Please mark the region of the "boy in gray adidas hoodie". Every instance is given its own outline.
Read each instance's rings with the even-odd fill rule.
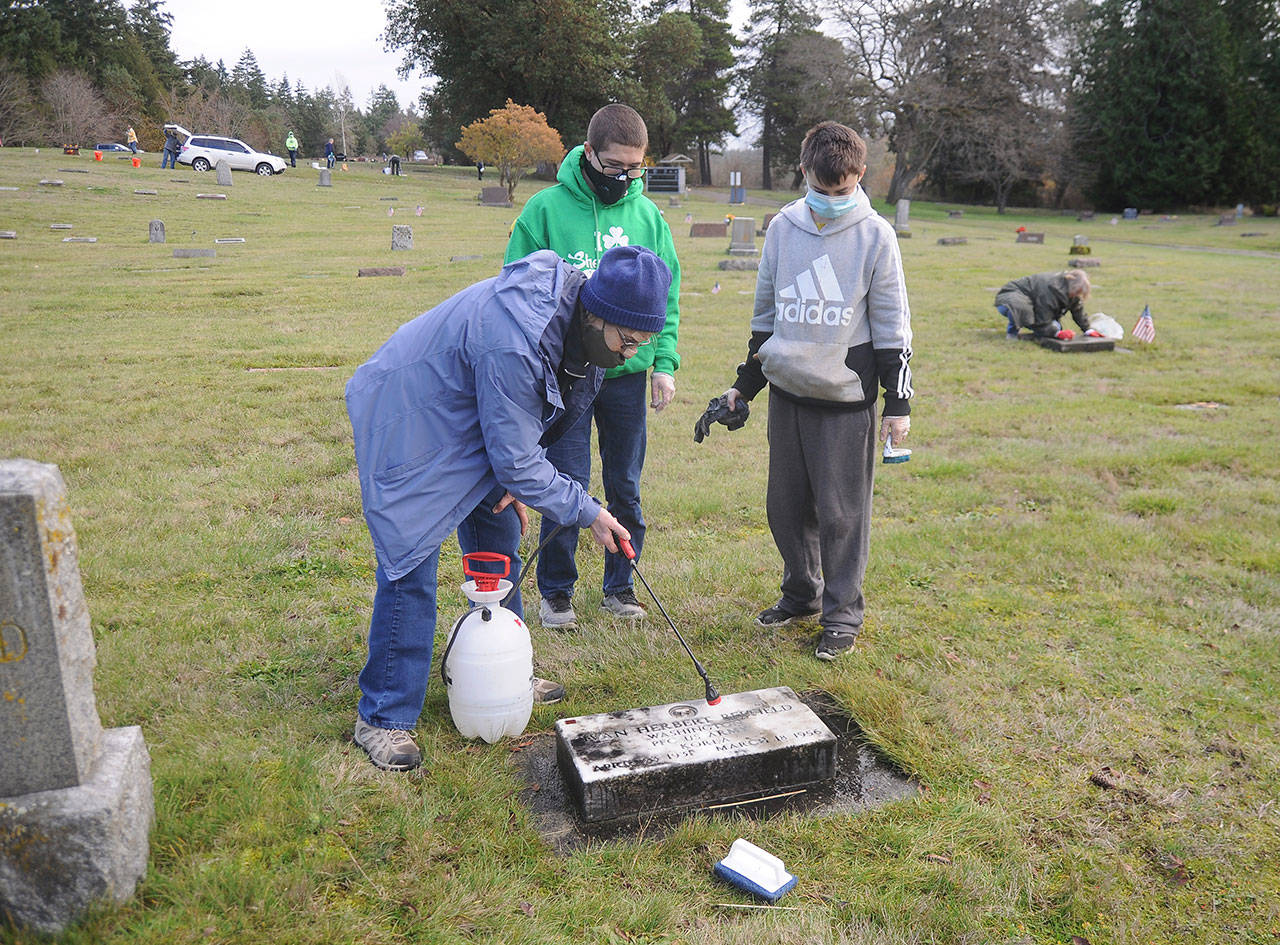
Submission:
[[[784,564],[780,602],[757,615],[756,623],[769,628],[820,614],[823,631],[815,656],[828,661],[850,651],[864,620],[862,585],[869,551],[869,529],[876,448],[876,396],[884,389],[884,409],[878,437],[899,443],[908,436],[912,390],[910,313],[897,240],[891,225],[873,210],[860,182],[865,171],[866,145],[851,128],[826,121],[809,130],[802,143],[801,164],[808,188],[806,196],[785,206],[768,227],[757,284],[748,355],[726,395],[730,409],[771,384],[768,419],[769,465],[767,508],[769,525]]]

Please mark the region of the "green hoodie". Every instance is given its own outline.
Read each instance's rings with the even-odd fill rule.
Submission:
[[[606,378],[642,372],[652,367],[656,372],[674,374],[681,361],[677,352],[679,310],[680,268],[669,227],[656,205],[644,193],[643,179],[633,180],[624,198],[612,205],[604,205],[585,180],[580,164],[585,149],[580,145],[569,152],[558,170],[558,183],[531,196],[513,227],[504,262],[509,263],[539,249],[550,249],[590,277],[604,252],[617,245],[638,245],[652,250],[670,267],[672,274],[665,327],[657,337],[619,367],[608,370]]]

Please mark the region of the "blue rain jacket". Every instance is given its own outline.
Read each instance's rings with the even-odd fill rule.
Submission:
[[[560,524],[589,527],[602,507],[579,484],[560,474],[546,458],[545,447],[590,407],[605,372],[593,366],[570,389],[566,404],[556,377],[584,275],[546,249],[506,265],[497,276],[471,286],[399,328],[346,385],[346,403],[352,424],[364,513],[379,562],[390,579],[399,579],[424,561],[496,485]]]

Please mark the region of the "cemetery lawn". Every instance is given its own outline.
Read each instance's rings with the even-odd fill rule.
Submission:
[[[644,573],[724,693],[774,686],[828,690],[920,787],[918,798],[850,816],[745,822],[703,813],[667,835],[592,845],[566,858],[551,851],[522,801],[515,743],[469,744],[456,734],[436,675],[419,728],[427,767],[408,776],[379,773],[350,740],[374,577],[342,395],[345,380],[401,323],[497,268],[517,210],[540,183],[522,182],[514,210],[478,207],[470,169],[408,167],[398,180],[356,163],[321,190],[309,165],[269,180],[238,173],[227,190],[205,175],[58,154],[3,148],[0,208],[0,302],[0,454],[57,463],[67,482],[97,649],[96,693],[104,725],[141,725],[152,757],[157,815],[149,871],[132,902],[96,911],[64,936],[73,943],[1076,943],[1274,943],[1280,939],[1280,370],[1280,223],[1272,217],[1216,228],[1217,215],[1082,221],[1054,214],[912,204],[912,238],[902,242],[917,341],[911,463],[878,469],[866,627],[852,655],[832,665],[813,659],[814,624],[761,630],[751,617],[776,601],[780,567],[764,515],[766,397],[745,429],[692,443],[694,419],[731,382],[746,345],[754,273],[718,271],[729,239],[690,239],[684,215],[715,222],[728,208],[705,192],[667,209],[684,269],[678,399],[649,423]],[[536,710],[528,731],[547,731],[557,718],[697,698],[702,685],[658,614],[634,627],[599,614],[601,559],[582,542],[578,633],[533,632],[538,673],[567,683],[568,701]],[[991,297],[1008,278],[1063,267],[1074,233],[1092,241],[1093,311],[1109,312],[1128,330],[1149,303],[1158,337],[1106,354],[1057,354],[1005,339]],[[714,879],[710,868],[741,835],[781,857],[801,881],[774,911],[728,908],[751,900]],[[441,562],[443,627],[464,607],[455,546]],[[236,237],[211,259],[174,259],[171,250]],[[391,253],[391,224],[413,225],[414,250]],[[406,266],[403,278],[355,278],[360,266]],[[1046,233],[1045,245],[1014,244],[1016,226]],[[147,243],[150,219],[165,221],[168,243]],[[0,940],[29,944],[38,938],[9,929]]]

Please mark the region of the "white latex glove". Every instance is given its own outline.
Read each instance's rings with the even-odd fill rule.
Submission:
[[[910,416],[883,416],[878,438],[883,443],[890,434],[895,445],[899,444],[909,436],[910,424]]]
[[[650,405],[655,411],[660,412],[673,400],[675,391],[675,384],[674,377],[670,374],[654,371],[651,377],[651,400]]]

